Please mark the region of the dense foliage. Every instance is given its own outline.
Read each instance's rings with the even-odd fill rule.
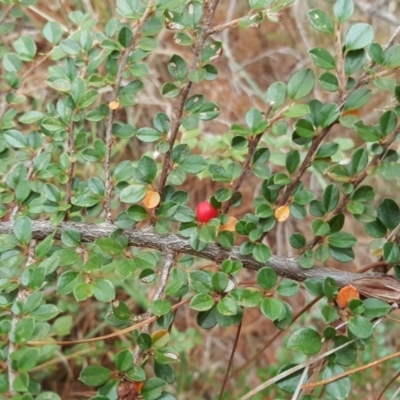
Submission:
[[[249,0],[240,17],[227,23],[215,23],[219,0],[117,0],[105,24],[78,8],[68,13],[68,26],[49,17],[40,27],[40,38],[24,32],[36,0],[0,0],[0,38],[18,32],[12,40],[0,44],[1,72],[0,139],[0,398],[51,400],[61,399],[63,394],[52,391],[49,382],[60,379],[58,364],[74,361],[84,396],[68,394],[68,398],[169,400],[186,397],[182,378],[190,349],[202,342],[191,328],[176,330],[177,312],[185,308],[195,316],[199,330],[237,327],[236,341],[229,346],[234,355],[245,315],[255,309],[277,330],[267,347],[282,334],[287,338],[281,344],[285,356],[257,380],[245,381],[244,388],[235,388],[235,379],[228,380],[233,359],[224,360],[225,375],[209,398],[234,398],[223,390],[227,382],[241,399],[266,398],[352,398],[350,376],[314,388],[301,386],[331,378],[356,365],[358,355],[373,342],[400,300],[399,237],[400,209],[398,205],[400,85],[400,46],[396,41],[399,28],[384,44],[376,39],[373,25],[353,20],[354,0],[327,1],[307,12],[308,23],[320,39],[321,46],[308,49],[308,59],[285,81],[277,81],[255,94],[256,104],[222,131],[218,124],[222,104],[217,104],[202,87],[219,84],[218,62],[226,55],[219,35],[227,29],[253,30],[263,24],[279,24],[293,0]],[[156,89],[160,108],[142,125],[135,117],[138,99],[143,91]],[[169,34],[175,52],[163,67],[170,77],[157,87],[153,54],[162,47]],[[275,254],[280,229],[295,221],[301,221],[289,234],[290,254]],[[24,87],[38,69],[45,71],[46,92],[24,94]],[[209,181],[213,192],[196,208],[190,189]],[[87,338],[79,335],[90,314],[96,323]],[[373,112],[363,113],[375,98],[385,99]],[[297,300],[310,294],[316,298],[300,309]],[[311,306],[319,301],[318,314],[311,322]],[[358,258],[363,270],[346,268]],[[251,212],[239,213],[243,201],[248,202]],[[365,263],[368,248],[374,264]]]

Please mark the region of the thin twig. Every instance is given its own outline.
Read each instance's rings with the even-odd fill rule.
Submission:
[[[3,14],[0,18],[0,25],[4,22],[9,13],[11,12],[15,5],[14,3],[13,3],[9,5],[5,10]]]
[[[342,349],[355,342],[358,339],[353,339],[337,347],[317,356],[310,359],[296,366],[291,368],[261,384],[240,398],[239,400],[248,400],[254,395],[258,393],[273,384],[285,378],[290,375],[307,367]]]
[[[171,270],[175,262],[176,256],[174,252],[168,251],[164,257],[164,261],[161,272],[159,281],[156,287],[154,295],[151,302],[164,298],[165,290]],[[139,364],[143,354],[143,349],[137,347],[135,352],[134,361],[135,365]],[[141,332],[144,333],[148,333],[150,325],[147,324],[142,327]],[[147,319],[153,315],[150,311],[145,314]]]
[[[172,167],[171,162],[171,157],[174,144],[177,137],[182,120],[184,107],[187,98],[192,84],[193,83],[188,79],[182,88],[178,99],[178,103],[172,125],[168,143],[169,147],[168,151],[165,153],[160,177],[157,188],[158,194],[162,195],[169,173]],[[219,0],[213,0],[211,4],[209,5],[200,36],[194,49],[192,62],[189,70],[193,71],[197,69],[200,61],[201,51],[208,36],[208,31],[210,27],[214,13],[219,2]],[[157,208],[155,208],[153,216],[157,213]]]
[[[381,392],[376,400],[381,400],[383,396],[386,391],[390,386],[393,383],[397,380],[400,375],[400,371],[396,373],[385,386]]]
[[[293,395],[291,400],[296,400],[302,398],[300,397],[302,394],[302,389],[301,387],[304,381],[306,380],[308,372],[310,367],[308,365],[303,371],[297,386],[295,391]]]
[[[351,193],[343,195],[336,208],[332,213],[332,217],[343,213],[346,207],[351,194],[355,192],[354,191],[365,179],[368,175],[368,168],[366,168],[351,182],[354,189]],[[392,133],[390,137],[386,139],[384,146],[384,151],[380,154],[373,157],[369,163],[369,167],[377,167],[382,163],[383,156],[392,144],[396,139],[396,136],[400,133],[400,129],[398,129]],[[319,236],[315,236],[312,240],[307,247],[311,250],[313,248],[323,240],[323,237]]]
[[[12,367],[12,355],[16,350],[14,339],[13,340],[15,328],[20,319],[19,315],[12,313],[11,324],[11,329],[9,335],[8,355],[7,358],[8,373],[9,391],[11,395],[15,395],[17,393],[13,387],[14,382],[16,378],[16,374]],[[34,264],[35,260],[35,254],[36,240],[32,239],[29,244],[28,253],[28,257],[26,263],[26,268]],[[29,290],[19,287],[15,302],[24,302],[30,293]]]
[[[121,329],[106,335],[102,335],[102,336],[83,339],[66,341],[45,340],[41,341],[28,341],[27,344],[34,346],[41,346],[49,344],[55,344],[64,346],[95,342],[112,338],[120,336],[138,329],[151,323],[157,320],[158,316],[153,316],[146,318],[146,313],[139,316],[139,319],[144,318],[144,320],[134,324],[126,328]],[[185,304],[191,301],[191,297],[188,298],[177,303],[172,306],[171,310],[175,310]]]
[[[111,196],[113,188],[111,180],[110,162],[111,158],[111,153],[113,141],[112,130],[115,111],[110,108],[108,117],[106,123],[105,137],[106,149],[103,165],[105,177],[105,190],[104,203],[105,219],[108,223],[112,221],[111,204]],[[136,27],[131,43],[127,48],[123,56],[119,65],[112,94],[112,100],[117,102],[122,80],[122,75],[124,71],[131,53],[137,45],[142,33],[142,28],[145,23],[155,12],[155,8],[156,0],[150,0],[148,5],[143,15],[137,23],[135,29]]]
[[[263,133],[249,138],[248,152],[247,153],[246,158],[242,167],[241,172],[239,176],[236,180],[232,188],[232,195],[230,199],[224,204],[221,211],[227,214],[235,198],[235,195],[239,190],[242,184],[246,177],[251,171],[251,165],[253,157],[257,149],[258,144],[263,136],[264,131]],[[270,113],[273,105],[269,104],[265,114],[267,119]]]
[[[237,375],[249,366],[253,362],[263,354],[266,349],[270,347],[271,344],[289,328],[288,326],[286,329],[281,330],[277,330],[270,340],[260,349],[257,350],[255,355],[244,363],[244,364],[239,367],[232,373],[232,377]],[[305,305],[302,309],[297,312],[293,318],[292,324],[302,315],[306,312],[315,304],[320,300],[321,300],[322,296],[320,296],[315,298],[309,303]]]
[[[398,357],[400,357],[400,351],[395,353],[381,358],[365,365],[358,367],[337,375],[333,377],[314,383],[303,385],[303,389],[307,389],[329,384],[336,381],[353,374],[370,368],[378,365],[382,363]]]
[[[294,367],[287,370],[263,383],[258,386],[245,395],[238,400],[248,400],[254,395],[258,393],[273,384],[302,369],[310,366],[332,354],[342,349],[355,342],[357,338],[351,340],[322,354],[315,356],[304,362]],[[373,326],[373,328],[377,326],[381,321],[383,319],[378,319]],[[303,385],[304,390],[308,385]]]
[[[313,159],[321,143],[329,133],[333,126],[333,124],[323,129],[317,136],[315,136],[307,153],[300,167],[295,173],[292,178],[290,184],[286,188],[285,192],[281,198],[277,203],[276,208],[286,204],[288,202],[292,192],[297,186],[306,170],[312,165]]]
[[[69,157],[70,165],[68,171],[68,179],[66,187],[66,203],[68,206],[71,202],[72,194],[72,187],[75,163],[75,149],[74,142],[75,138],[74,131],[74,121],[71,115],[71,120],[69,125],[68,140],[68,145]],[[67,215],[69,215],[69,211],[68,210]]]
[[[338,76],[339,88],[339,99],[342,99],[346,90],[346,79],[344,65],[344,60],[341,39],[341,25],[339,21],[335,21],[334,32],[334,39],[336,55],[336,67]]]
[[[219,395],[218,400],[222,400],[223,395],[228,379],[230,370],[232,366],[234,354],[235,354],[239,339],[242,326],[242,321],[240,321],[236,332],[234,344],[232,348],[231,354],[229,359],[228,366],[227,366],[224,378]]]

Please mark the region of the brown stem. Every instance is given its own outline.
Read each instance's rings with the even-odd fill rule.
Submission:
[[[238,326],[235,337],[234,343],[226,370],[224,378],[219,395],[218,400],[222,400],[224,391],[228,380],[230,370],[232,365],[233,359],[238,343],[242,326],[242,321],[241,321]]]
[[[341,38],[340,22],[335,21],[334,33],[334,39],[336,55],[336,67],[338,76],[339,88],[339,98],[342,99],[345,93],[346,89],[346,79],[344,67],[344,60],[342,47]]]
[[[75,160],[74,158],[75,154],[74,139],[75,141],[74,128],[74,122],[72,117],[71,115],[71,120],[69,126],[69,130],[68,143],[70,159],[70,166],[68,172],[68,179],[66,189],[66,205],[71,204],[72,192],[72,186],[74,174]],[[69,215],[69,211],[68,210],[67,215],[68,216]]]
[[[218,263],[228,259],[241,261],[246,268],[254,270],[258,270],[267,265],[273,268],[278,275],[297,281],[303,281],[309,278],[315,278],[323,280],[329,276],[335,280],[339,287],[345,286],[357,279],[367,276],[371,276],[371,274],[361,274],[329,268],[321,267],[308,269],[304,269],[300,267],[296,258],[288,258],[273,256],[265,263],[257,262],[253,257],[241,255],[238,247],[236,246],[228,250],[221,247],[215,244],[210,244],[204,249],[200,251],[196,251],[191,247],[189,239],[187,239],[175,234],[170,234],[160,235],[155,232],[153,226],[140,229],[130,229],[124,230],[124,234],[129,238],[129,245],[131,246],[155,249],[163,252],[168,251],[194,255]],[[73,229],[80,233],[82,238],[82,242],[92,242],[99,238],[107,238],[118,228],[114,225],[105,223],[99,225],[86,223],[82,223],[64,222],[55,227],[48,221],[41,221],[37,220],[32,222],[32,234],[34,239],[42,240],[55,232],[55,236],[58,240],[65,229]],[[13,221],[8,221],[4,222],[0,222],[0,234],[9,234],[13,233]]]
[[[396,137],[399,133],[400,129],[397,129],[391,136],[391,137],[387,139],[384,146],[384,150],[382,154],[376,155],[371,159],[369,166],[373,166],[375,167],[380,165],[382,160],[382,155],[385,154],[391,145],[396,139]],[[350,194],[346,194],[342,196],[340,201],[335,210],[332,213],[332,217],[343,213],[347,205],[347,203],[350,197]],[[367,168],[359,174],[352,183],[355,190],[365,179],[368,175]],[[313,248],[323,240],[323,237],[319,236],[315,236],[308,246],[309,250]]]
[[[116,110],[110,109],[106,125],[105,139],[106,145],[106,151],[103,163],[105,178],[105,191],[104,204],[105,218],[108,223],[112,222],[111,203],[111,198],[113,186],[111,180],[111,176],[110,165],[112,145],[113,143],[112,130],[115,111]],[[135,26],[135,32],[133,36],[131,44],[127,47],[119,65],[112,94],[112,100],[117,102],[122,80],[122,75],[124,71],[130,55],[137,45],[142,33],[142,28],[145,23],[154,13],[155,9],[156,0],[151,0],[148,5],[143,15]]]
[[[323,129],[317,136],[315,136],[307,153],[300,167],[293,176],[291,181],[280,200],[278,201],[276,206],[277,208],[288,203],[291,194],[298,184],[306,170],[312,165],[313,158],[317,151],[319,146],[323,140],[329,133],[333,125],[333,124]]]
[[[184,107],[187,98],[192,84],[192,81],[187,80],[180,92],[178,103],[175,113],[175,116],[171,127],[171,131],[169,141],[169,150],[165,153],[160,177],[157,188],[158,194],[162,195],[167,179],[172,167],[171,162],[171,157],[174,144],[177,137],[182,120]],[[213,0],[208,9],[199,39],[194,49],[192,62],[189,70],[192,71],[196,70],[200,61],[201,51],[208,36],[208,31],[210,27],[214,13],[218,4],[219,0]],[[153,216],[156,215],[158,208],[154,208]]]
[[[158,300],[164,298],[165,290],[171,270],[175,262],[175,253],[168,251],[170,252],[166,252],[164,259],[164,263],[161,272],[160,278],[155,290],[154,297],[153,295],[152,301]],[[137,347],[134,358],[134,362],[136,365],[140,364],[141,359],[143,355],[143,349]],[[142,326],[141,332],[147,333],[149,330],[150,324]],[[152,314],[149,310],[145,315],[146,319],[151,317]]]
[[[249,143],[248,150],[241,172],[239,176],[236,180],[232,188],[232,195],[230,199],[223,205],[221,211],[227,214],[235,198],[235,195],[239,190],[243,182],[246,177],[251,171],[251,165],[253,157],[257,149],[258,144],[260,141],[263,133],[249,138]],[[266,113],[267,118],[272,109],[272,105],[268,105]]]

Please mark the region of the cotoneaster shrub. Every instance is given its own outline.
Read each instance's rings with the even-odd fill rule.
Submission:
[[[399,27],[377,34],[375,25],[359,19],[362,5],[352,0],[316,1],[316,8],[296,7],[305,14],[289,13],[294,0],[250,0],[232,7],[217,0],[131,0],[46,3],[33,0],[0,0],[0,75],[0,398],[20,400],[94,399],[279,399],[351,399],[371,393],[393,395],[397,359],[376,379],[369,379],[368,362],[399,358],[387,337],[397,329],[391,320],[400,301],[398,177],[400,173],[398,146],[400,105],[400,62]],[[318,44],[293,65],[290,75],[261,87],[234,58],[225,32],[238,30],[252,43],[254,32],[267,24],[280,24],[291,16]],[[227,59],[238,96],[216,101],[227,76],[221,62]],[[247,92],[252,103],[241,115],[232,115],[226,107],[232,100],[240,106]],[[248,318],[268,326],[269,336],[246,333]],[[247,343],[250,354],[240,351],[241,340]],[[274,362],[262,362],[265,349]]]

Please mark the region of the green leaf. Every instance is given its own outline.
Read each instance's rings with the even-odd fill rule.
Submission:
[[[169,61],[167,67],[168,71],[174,79],[181,80],[183,80],[186,76],[188,72],[188,69],[186,63],[184,59],[178,55],[174,54]]]
[[[297,387],[298,387],[304,371],[304,369],[301,369],[283,378],[276,382],[276,384],[282,391],[286,393],[291,394],[295,393]],[[297,364],[291,364],[287,364],[282,367],[278,370],[277,375],[281,374],[290,369],[297,366]],[[301,399],[306,400],[307,396],[303,396]]]
[[[260,306],[261,312],[268,318],[272,321],[277,321],[281,319],[281,317],[283,317],[285,313],[285,308],[280,300],[273,298],[269,297],[262,299]]]
[[[293,100],[297,100],[302,98],[308,95],[312,90],[314,86],[315,79],[313,71],[308,68],[307,69],[303,69],[295,73],[290,79],[288,83],[288,91],[289,97]]]
[[[27,217],[20,217],[15,220],[13,228],[13,232],[15,236],[20,243],[27,244],[29,243],[32,237],[32,221]]]
[[[337,77],[333,74],[328,72],[321,74],[318,79],[319,82],[322,87],[326,90],[330,92],[334,92],[338,90],[339,89],[339,85]]]
[[[57,293],[60,294],[66,294],[71,293],[73,289],[82,279],[78,272],[69,270],[62,273],[60,277],[58,278],[57,283]]]
[[[374,142],[379,140],[380,138],[379,132],[377,126],[373,125],[367,126],[369,125],[364,125],[364,121],[360,120],[356,122],[353,125],[359,137],[365,141],[370,142]]]
[[[161,133],[156,130],[152,128],[146,127],[144,127],[137,130],[136,136],[138,139],[144,142],[152,142],[156,141],[161,138]]]
[[[145,186],[141,185],[129,185],[122,190],[120,194],[120,198],[122,202],[129,203],[129,204],[136,203],[143,199],[145,196],[147,192],[147,188]]]
[[[109,280],[105,279],[98,279],[93,285],[93,293],[96,299],[103,302],[108,302],[114,300],[115,296],[115,289],[113,285]]]
[[[189,284],[192,289],[197,293],[202,293],[207,294],[211,292],[213,288],[211,278],[209,274],[203,271],[191,271],[189,274]]]
[[[383,64],[387,67],[392,68],[398,67],[400,64],[400,45],[397,43],[395,43],[392,45],[385,51],[384,56],[384,60]]]
[[[352,154],[351,161],[349,165],[349,171],[350,175],[355,175],[361,172],[367,167],[368,163],[368,154],[367,150],[363,148],[359,148]]]
[[[384,261],[388,263],[389,264],[394,264],[398,263],[400,256],[400,251],[398,245],[392,242],[385,242],[382,248]]]
[[[27,138],[21,132],[12,129],[7,131],[4,134],[4,138],[5,140],[10,146],[18,149],[27,147]]]
[[[371,318],[378,318],[383,316],[390,312],[391,308],[391,306],[387,303],[381,300],[372,298],[368,298],[363,301],[365,310],[364,309],[363,315],[364,317]]]
[[[92,386],[99,386],[107,382],[111,377],[111,373],[112,373],[109,369],[102,366],[94,365],[85,367],[80,373],[79,380],[80,380],[87,385]]]
[[[22,62],[20,58],[17,54],[13,53],[7,53],[3,55],[2,62],[4,68],[7,72],[16,73],[20,70],[22,66]]]
[[[207,162],[202,155],[190,155],[186,157],[179,163],[180,168],[184,171],[188,173],[197,174],[203,171],[207,166]]]
[[[31,111],[26,112],[19,118],[19,122],[23,123],[24,124],[32,124],[40,120],[45,117],[45,114],[42,113],[38,111],[33,110]]]
[[[334,31],[334,24],[331,18],[325,13],[321,10],[317,9],[312,9],[308,11],[307,15],[312,26],[317,30],[325,33],[332,34]]]
[[[134,359],[132,353],[129,349],[125,349],[121,351],[115,356],[115,362],[116,368],[120,371],[126,371],[130,368],[132,367]]]
[[[260,243],[256,243],[252,252],[254,259],[260,262],[266,262],[272,255],[272,253],[270,249],[267,245]]]
[[[336,67],[336,63],[334,58],[326,49],[321,47],[317,47],[310,50],[309,49],[309,53],[315,65],[321,68],[328,69],[333,69]]]
[[[348,328],[352,334],[356,337],[361,339],[365,339],[369,338],[372,334],[372,325],[370,321],[366,318],[362,316],[354,316],[349,318],[348,324]]]
[[[364,23],[356,23],[350,27],[346,34],[345,41],[346,51],[354,50],[363,48],[371,44],[374,38],[374,31],[371,25]]]
[[[330,235],[328,240],[329,246],[331,246],[339,248],[349,248],[353,246],[357,241],[357,240],[352,234],[345,232],[337,232]]]
[[[362,88],[358,89],[357,89],[350,93],[345,103],[344,110],[350,110],[357,109],[361,107],[368,102],[371,97],[372,93],[370,89]]]
[[[379,122],[379,126],[381,133],[385,136],[393,132],[397,125],[397,122],[398,118],[395,112],[391,110],[388,110],[381,115]]]
[[[57,316],[62,310],[57,307],[56,305],[50,304],[43,304],[38,308],[31,313],[30,315],[35,318],[36,321],[47,321]]]
[[[286,86],[284,83],[280,82],[273,82],[268,88],[266,93],[264,97],[264,101],[268,104],[272,104],[272,110],[275,110],[279,108],[284,102],[286,97],[287,91]]]
[[[213,298],[208,294],[203,293],[199,293],[192,298],[189,307],[197,311],[207,311],[211,309],[214,306],[215,302]]]
[[[335,298],[338,292],[338,288],[336,282],[333,278],[329,277],[328,277],[323,280],[322,284],[323,294],[331,301]]]
[[[219,301],[217,305],[217,309],[219,313],[225,316],[235,316],[238,312],[238,307],[237,302],[234,298],[227,296],[225,297],[224,297]]]
[[[289,338],[287,345],[288,348],[301,352],[307,355],[314,355],[318,353],[322,347],[322,343],[320,335],[314,329],[308,328],[299,328],[293,332]]]
[[[257,273],[256,279],[258,284],[263,288],[267,290],[270,289],[276,284],[277,280],[277,275],[275,271],[270,267],[262,267]]]
[[[336,1],[333,7],[333,10],[336,20],[342,23],[343,22],[347,20],[353,15],[354,9],[354,5],[353,0],[336,0]]]
[[[25,317],[17,322],[17,323],[14,330],[15,342],[18,343],[23,343],[31,339],[33,335],[35,328],[35,321],[33,318]]]
[[[13,42],[13,46],[15,50],[23,61],[33,61],[35,55],[37,50],[36,44],[35,43],[31,36],[23,35],[18,37],[18,39]]]
[[[287,154],[285,162],[286,166],[287,169],[290,174],[293,174],[298,167],[300,163],[300,154],[297,150],[293,150]]]
[[[144,400],[155,400],[160,399],[161,394],[163,389],[166,384],[166,382],[165,381],[161,379],[156,377],[152,377],[152,378],[147,379],[144,384],[141,391],[141,395],[143,396]]]
[[[322,203],[326,211],[327,212],[331,212],[337,207],[339,200],[340,194],[338,189],[335,185],[331,184],[325,188],[323,195],[323,203]]]
[[[379,205],[378,214],[379,219],[387,229],[391,230],[395,229],[400,222],[400,210],[398,205],[393,200],[385,198]]]
[[[130,44],[132,40],[133,36],[132,29],[128,26],[124,25],[119,32],[118,37],[118,41],[123,47],[127,48]]]
[[[343,400],[348,398],[351,389],[351,385],[349,377],[346,377],[332,383],[326,385],[326,391],[329,396],[334,399],[339,400]],[[344,372],[344,369],[338,365],[333,364],[329,364],[324,370],[322,375],[322,379],[329,379],[334,377]]]
[[[153,302],[150,309],[151,309],[151,311],[154,315],[159,316],[166,314],[171,310],[171,303],[167,300],[163,299],[159,299],[154,301]]]
[[[54,21],[51,21],[47,22],[43,29],[43,35],[47,41],[48,41],[54,45],[55,45],[61,40],[63,33],[63,31],[59,23],[58,23]]]
[[[308,292],[315,296],[320,296],[324,294],[323,289],[323,284],[322,280],[315,278],[309,278],[304,281],[304,285]]]
[[[278,286],[277,291],[280,295],[290,297],[288,296],[293,296],[298,293],[299,288],[299,284],[297,282],[284,278]]]
[[[300,249],[304,247],[306,243],[306,240],[303,234],[299,233],[294,233],[290,236],[289,241],[290,245],[294,248],[296,249]]]
[[[59,45],[64,52],[69,55],[77,55],[81,52],[81,48],[79,44],[75,40],[69,39],[64,39],[66,40],[62,40]]]
[[[333,104],[328,104],[323,107],[320,112],[319,119],[320,117],[320,125],[323,129],[333,124],[338,118],[340,114],[340,110],[337,104],[331,103]]]

